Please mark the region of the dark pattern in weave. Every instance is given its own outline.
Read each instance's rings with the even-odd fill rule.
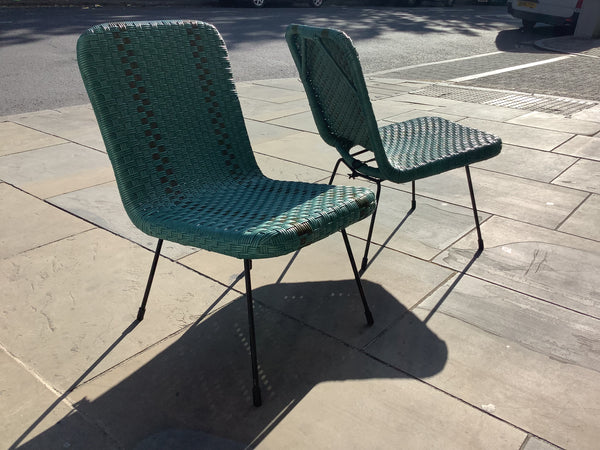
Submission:
[[[191,21],[162,21],[104,24],[91,28],[78,40],[78,60],[81,73],[98,121],[126,211],[134,224],[148,235],[245,259],[265,258],[286,254],[325,237],[369,215],[375,209],[374,194],[368,189],[271,180],[262,174],[252,152],[232,77],[226,49],[216,29],[210,25]]]
[[[307,94],[315,122],[323,139],[338,150],[346,164],[362,175],[400,183],[426,177],[493,157],[501,151],[501,141],[498,137],[436,117],[424,117],[378,128],[369,97],[358,55],[349,37],[341,31],[290,24],[286,33],[286,39]],[[353,147],[361,147],[369,151],[356,158],[350,152]]]

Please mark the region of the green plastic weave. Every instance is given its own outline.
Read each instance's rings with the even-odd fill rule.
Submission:
[[[490,158],[500,153],[502,144],[500,139],[496,136],[437,117],[425,117],[378,127],[364,78],[358,55],[349,37],[341,31],[300,25],[289,25],[286,34],[286,39],[306,92],[319,133],[326,142],[336,148],[348,166],[360,174],[383,180],[401,183],[430,176]],[[356,146],[369,151],[357,157],[354,150]]]
[[[217,30],[211,25],[194,21],[161,21],[103,24],[91,28],[78,39],[77,52],[80,71],[94,110],[115,174],[123,204],[131,220],[139,229],[152,236],[244,259],[267,258],[289,253],[325,237],[371,214],[375,207],[374,195],[369,189],[272,180],[262,174],[253,155],[232,77],[226,48]]]

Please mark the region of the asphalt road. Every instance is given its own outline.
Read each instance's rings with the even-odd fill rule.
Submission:
[[[554,53],[545,53],[534,48],[533,41],[558,32],[551,27],[539,27],[531,34],[520,32],[518,21],[507,14],[502,6],[468,6],[445,8],[431,5],[418,8],[387,7],[325,7],[318,9],[303,7],[275,7],[258,10],[247,8],[189,7],[11,8],[0,10],[0,116],[80,104],[88,102],[77,68],[75,48],[78,35],[93,24],[110,21],[173,18],[199,19],[214,24],[220,31],[228,47],[236,81],[282,78],[297,75],[283,37],[286,26],[292,22],[339,28],[347,32],[353,39],[361,57],[364,72],[368,74],[407,67],[402,76],[411,79],[445,80],[488,70],[492,67],[507,67],[557,57]],[[552,72],[546,67],[539,69],[535,84],[542,91],[552,91]],[[428,66],[423,64],[473,56],[488,55],[463,62]],[[585,86],[574,86],[572,91],[560,93],[586,99]],[[502,85],[502,75],[498,83],[504,88],[519,90],[514,79]],[[470,83],[485,86],[486,79],[479,79]]]

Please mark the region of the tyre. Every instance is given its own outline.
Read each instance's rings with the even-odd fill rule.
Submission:
[[[527,20],[523,19],[522,22],[524,31],[532,31],[534,27],[536,22],[535,21]]]
[[[260,8],[264,7],[265,3],[265,0],[250,0],[250,6],[254,7],[255,8]]]
[[[444,0],[444,6],[448,7],[452,7],[454,4],[455,0]]]
[[[421,0],[406,0],[405,3],[408,6],[418,6],[421,2]]]
[[[322,6],[324,1],[325,0],[308,0],[308,3],[310,7],[317,8]]]

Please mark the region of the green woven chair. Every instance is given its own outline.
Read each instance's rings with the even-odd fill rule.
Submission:
[[[252,151],[231,73],[227,51],[220,35],[212,25],[193,21],[162,21],[103,24],[90,29],[78,39],[77,54],[80,71],[95,113],[113,167],[121,198],[128,216],[140,230],[159,239],[138,318],[142,321],[163,239],[216,252],[244,260],[253,381],[253,400],[257,407],[261,402],[258,376],[250,270],[253,259],[274,257],[292,252],[341,230],[369,325],[373,323],[345,230],[350,225],[370,215],[375,209],[375,195],[369,189],[272,180],[261,173]]]
[[[376,200],[379,200],[382,182],[386,180],[396,183],[412,182],[412,210],[416,207],[415,180],[431,176],[460,167],[465,167],[478,237],[479,253],[484,249],[469,168],[470,164],[490,158],[500,153],[502,144],[498,137],[436,117],[424,117],[378,127],[373,111],[357,53],[349,37],[341,31],[300,25],[289,25],[286,34],[286,39],[306,92],[319,133],[326,143],[336,148],[341,157],[335,165],[330,181],[331,185],[341,161],[351,170],[351,177],[363,177],[377,184]],[[376,214],[372,214],[361,270],[367,267],[368,255]]]

